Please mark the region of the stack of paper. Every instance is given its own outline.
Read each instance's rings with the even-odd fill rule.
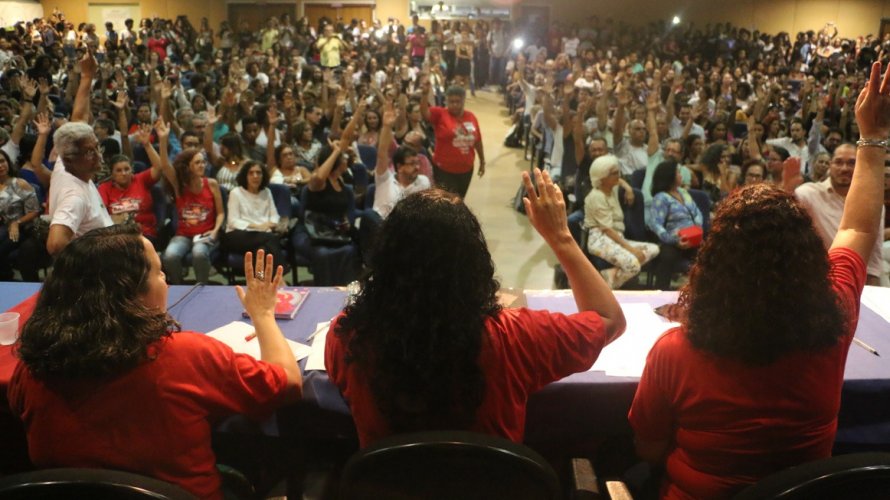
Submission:
[[[315,332],[309,337],[312,341],[311,347],[311,351],[306,362],[305,371],[316,370],[321,371],[325,371],[324,356],[325,350],[326,338],[331,322],[330,321],[318,323]]]
[[[865,286],[861,298],[861,304],[867,307],[880,316],[890,324],[890,288],[886,288],[873,286]]]
[[[252,338],[255,331],[253,326],[243,322],[235,321],[225,325],[206,334],[224,343],[233,349],[237,353],[247,354],[257,359],[261,359],[260,348],[258,339]],[[309,346],[287,339],[286,339],[298,361],[309,356],[311,350]]]

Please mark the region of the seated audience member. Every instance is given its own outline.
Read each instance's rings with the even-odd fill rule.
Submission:
[[[36,251],[36,236],[33,232],[32,221],[39,216],[41,209],[34,189],[29,183],[18,177],[13,163],[5,151],[0,148],[0,281],[11,281],[13,277],[12,260],[12,254],[15,250],[30,252]],[[37,281],[36,269],[22,269],[22,276],[25,281]]]
[[[49,204],[51,223],[46,246],[50,255],[56,255],[73,239],[80,236],[93,229],[110,226],[112,221],[92,180],[93,175],[100,170],[102,159],[97,140],[90,126],[82,122],[70,122],[57,129],[53,137],[55,147],[61,160],[54,167],[50,183]]]
[[[237,177],[239,187],[229,192],[225,234],[223,238],[223,246],[230,252],[240,253],[262,249],[269,255],[273,256],[277,262],[282,262],[281,233],[282,221],[285,232],[287,228],[287,220],[281,221],[269,187],[269,174],[262,164],[253,160],[247,160],[243,165]]]
[[[653,196],[649,225],[660,241],[660,256],[656,272],[655,288],[666,290],[670,289],[672,276],[683,259],[692,259],[696,251],[687,239],[679,235],[679,231],[685,228],[703,225],[703,215],[687,190],[681,187],[682,178],[676,161],[670,160],[658,165],[654,171],[651,191]]]
[[[826,249],[830,248],[839,228],[858,159],[856,146],[846,142],[835,149],[828,172],[828,178],[820,183],[805,183],[795,189],[794,194],[801,204],[809,213]],[[867,260],[868,285],[880,285],[880,277],[883,273],[882,243],[881,239],[877,239]],[[884,229],[883,218],[877,223],[882,235]]]
[[[624,238],[623,233],[625,228],[623,212],[618,197],[618,186],[620,178],[620,167],[618,159],[612,155],[605,155],[596,159],[589,168],[590,182],[593,187],[584,202],[584,228],[588,230],[587,251],[615,266],[600,272],[610,288],[617,289],[640,272],[641,267],[658,255],[659,247],[653,243],[631,241]]]
[[[163,254],[163,264],[170,284],[180,284],[183,276],[183,262],[187,254],[191,253],[195,278],[198,283],[208,283],[211,266],[211,253],[218,245],[221,227],[225,216],[220,185],[215,179],[209,179],[204,176],[206,164],[203,152],[197,149],[189,149],[182,152],[174,159],[173,168],[175,175],[174,189],[177,214],[177,230]]]
[[[282,268],[273,269],[272,257],[258,253],[255,268],[251,254],[245,254],[246,291],[238,287],[237,292],[255,327],[262,359],[235,353],[228,346],[208,336],[192,332],[182,332],[167,311],[167,286],[155,248],[132,225],[97,229],[71,242],[57,257],[53,272],[47,279],[18,343],[19,362],[10,382],[9,398],[12,411],[22,419],[27,435],[30,459],[38,467],[99,467],[140,473],[173,483],[201,498],[222,499],[221,482],[209,436],[214,425],[228,415],[243,414],[255,419],[266,418],[280,405],[300,398],[302,385],[301,374],[290,348],[275,321],[276,288],[282,283]]]
[[[377,162],[375,170],[375,189],[374,210],[381,218],[385,218],[399,201],[406,196],[415,192],[431,188],[430,181],[425,175],[419,174],[418,163],[418,155],[414,149],[403,146],[397,148],[390,159],[390,148],[393,143],[393,125],[396,119],[396,114],[390,102],[384,110],[377,149]]]
[[[322,147],[322,143],[315,137],[312,125],[306,121],[301,121],[295,125],[294,138],[295,136],[294,151],[299,161],[307,165],[311,165],[313,170],[318,163],[319,157]]]
[[[307,183],[311,174],[308,169],[297,163],[297,156],[294,147],[286,143],[275,146],[273,141],[267,141],[266,165],[270,174],[270,183],[287,185],[294,191]],[[273,107],[269,111],[269,122],[267,135],[272,135],[276,131],[277,109]]]
[[[767,173],[766,168],[762,160],[748,160],[743,164],[740,177],[742,185],[748,185],[766,182]]]
[[[638,455],[648,461],[666,466],[661,498],[729,498],[752,482],[791,466],[831,456],[835,435],[845,363],[859,315],[859,300],[866,278],[866,261],[872,252],[880,217],[884,147],[864,146],[854,153],[857,165],[840,225],[827,255],[805,207],[784,190],[762,183],[742,188],[718,205],[710,232],[691,271],[689,284],[680,295],[681,326],[665,333],[650,351],[628,419],[635,432]],[[884,88],[879,91],[880,63],[874,64],[870,80],[856,104],[856,116],[863,139],[885,139],[890,133],[890,71],[884,77]]]
[[[98,191],[114,223],[118,224],[133,223],[138,224],[143,234],[155,247],[159,249],[159,238],[151,188],[160,178],[165,168],[169,168],[168,162],[162,160],[150,143],[151,128],[142,126],[136,133],[136,137],[150,158],[151,168],[134,175],[132,163],[127,156],[117,155],[111,159],[111,179],[99,185]],[[167,140],[170,130],[161,120],[155,124],[161,151],[160,155],[166,156]]]
[[[604,346],[622,333],[626,324],[618,302],[569,233],[563,195],[547,174],[536,169],[538,196],[527,174],[522,175],[530,197],[524,200],[529,220],[556,254],[568,276],[580,312],[568,315],[525,309],[503,309],[498,303],[494,267],[478,221],[457,195],[438,189],[411,194],[398,203],[384,222],[372,259],[371,271],[356,298],[332,324],[326,340],[325,363],[329,375],[349,403],[362,447],[390,434],[433,429],[464,429],[496,435],[521,443],[524,433],[526,400],[531,393],[570,374],[588,369]],[[436,290],[440,300],[430,301],[420,290]]]

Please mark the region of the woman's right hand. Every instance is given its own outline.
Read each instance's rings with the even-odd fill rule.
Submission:
[[[568,229],[565,202],[561,191],[558,185],[554,184],[548,172],[535,168],[534,172],[537,183],[537,192],[528,173],[523,171],[522,177],[527,193],[523,200],[529,220],[546,242],[551,245],[567,235],[571,239],[571,234]]]
[[[253,319],[267,315],[274,316],[275,306],[277,302],[277,291],[283,281],[283,267],[279,265],[275,268],[272,255],[265,255],[264,250],[258,250],[254,264],[252,252],[245,253],[244,260],[244,265],[247,290],[240,286],[236,286],[237,294],[249,316]]]
[[[880,62],[876,62],[872,65],[871,74],[869,80],[857,99],[855,106],[855,114],[861,137],[869,139],[886,139],[890,133],[890,64],[882,79],[880,75],[882,67]]]

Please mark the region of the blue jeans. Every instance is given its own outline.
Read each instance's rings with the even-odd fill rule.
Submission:
[[[211,253],[217,246],[218,242],[193,244],[193,238],[177,235],[172,238],[162,256],[162,260],[168,283],[173,284],[181,284],[183,274],[183,262],[186,256],[191,253],[193,266],[197,283],[208,283],[211,266]]]

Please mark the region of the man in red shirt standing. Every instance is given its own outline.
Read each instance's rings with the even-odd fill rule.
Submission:
[[[430,106],[431,84],[427,79],[423,84],[423,96],[421,100],[421,113],[424,119],[432,125],[435,136],[435,148],[433,153],[434,177],[437,187],[450,191],[464,199],[472,177],[476,153],[479,157],[478,176],[483,176],[485,172],[485,161],[481,133],[478,122],[474,114],[464,109],[466,93],[464,87],[452,86],[446,92],[446,107]]]

